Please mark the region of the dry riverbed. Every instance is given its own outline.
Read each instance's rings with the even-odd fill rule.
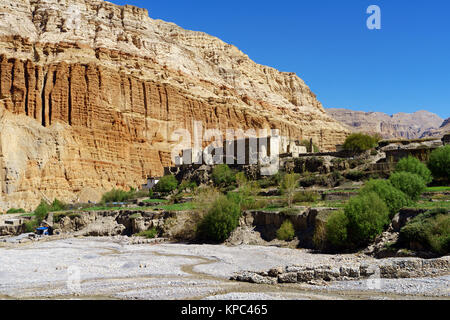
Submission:
[[[383,279],[374,285],[373,281],[338,281],[321,285],[301,284],[285,284],[265,285],[237,282],[228,279],[235,273],[248,270],[261,271],[275,267],[289,265],[355,264],[375,262],[366,256],[348,255],[331,255],[313,254],[306,250],[298,250],[261,246],[187,245],[181,244],[131,245],[126,237],[103,238],[75,238],[20,244],[0,243],[0,299],[217,299],[410,299],[430,298],[435,299],[450,299],[450,276],[413,279]]]

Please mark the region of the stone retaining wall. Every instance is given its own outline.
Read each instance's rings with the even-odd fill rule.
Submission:
[[[324,281],[326,282],[335,281],[356,280],[374,278],[384,278],[388,279],[405,278],[431,277],[447,275],[450,274],[450,257],[444,257],[442,258],[426,260],[417,258],[394,258],[383,260],[378,260],[371,263],[356,263],[353,265],[330,265],[308,266],[290,266],[274,268],[267,271],[259,272],[247,271],[238,273],[231,277],[231,280],[261,284],[294,283],[314,283],[318,281]]]

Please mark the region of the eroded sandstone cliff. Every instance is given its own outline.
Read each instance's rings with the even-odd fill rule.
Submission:
[[[1,208],[18,207],[33,209],[42,198],[51,200],[56,197],[66,201],[98,200],[101,193],[114,187],[138,187],[149,176],[162,174],[163,167],[171,164],[170,152],[175,142],[170,139],[173,131],[180,128],[192,129],[192,121],[202,121],[205,128],[280,129],[282,135],[296,139],[312,139],[324,150],[332,149],[344,140],[349,131],[327,115],[319,101],[302,80],[292,73],[283,73],[272,68],[256,64],[236,48],[204,33],[185,30],[173,24],[149,18],[147,10],[129,6],[119,6],[99,0],[0,0],[0,158]]]

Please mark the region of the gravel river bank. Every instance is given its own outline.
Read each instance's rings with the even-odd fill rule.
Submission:
[[[383,279],[376,285],[367,280],[330,282],[325,284],[283,284],[267,285],[237,282],[229,280],[234,273],[249,270],[265,270],[279,266],[296,264],[305,265],[368,263],[376,261],[370,257],[354,255],[332,255],[314,254],[309,251],[257,246],[190,245],[180,244],[132,245],[122,237],[111,238],[75,238],[20,244],[0,243],[0,299],[161,299],[165,300],[180,299],[302,299],[421,299],[425,298],[438,299],[450,299],[450,276],[409,279]]]

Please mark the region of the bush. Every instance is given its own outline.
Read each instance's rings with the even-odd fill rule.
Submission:
[[[359,195],[349,200],[344,209],[345,214],[348,220],[347,230],[347,234],[350,244],[356,247],[364,246],[375,239],[375,237],[382,233],[384,229],[389,223],[389,210],[383,200],[374,192],[370,192]]]
[[[168,175],[163,177],[162,177],[155,187],[155,191],[157,192],[164,193],[169,193],[177,189],[178,185],[178,182],[174,175]]]
[[[437,254],[446,255],[450,253],[450,216],[446,209],[434,209],[418,216],[412,219],[401,229],[400,234],[399,242],[411,248],[416,248],[418,245]]]
[[[327,239],[326,228],[326,224],[320,223],[316,223],[316,225],[314,231],[313,239],[312,239],[314,247],[317,250],[323,250],[327,248]]]
[[[178,185],[178,190],[179,192],[183,192],[189,189],[189,190],[194,191],[197,187],[197,186],[196,182],[194,182],[183,180],[179,186]]]
[[[450,145],[446,145],[445,147],[442,147],[435,150],[430,154],[430,157],[428,162],[428,166],[432,173],[435,178],[443,180],[450,183]]]
[[[347,217],[343,211],[336,211],[328,219],[325,227],[326,239],[329,244],[332,248],[337,250],[344,249],[348,247],[347,234],[347,228],[349,221]],[[314,238],[316,238],[316,245],[320,245],[318,243],[319,234]]]
[[[127,192],[123,190],[117,189],[112,189],[112,190],[103,194],[102,198],[101,203],[122,202],[129,200],[132,195],[132,193],[131,192]]]
[[[214,183],[217,187],[227,187],[231,185],[236,182],[236,177],[234,172],[230,169],[228,165],[224,164],[220,164],[220,165],[215,166],[212,173],[212,179]]]
[[[5,213],[10,214],[23,213],[27,213],[26,212],[25,210],[20,208],[21,209],[12,208],[10,209]]]
[[[421,177],[415,174],[407,172],[396,172],[391,175],[389,179],[393,186],[401,191],[407,195],[411,200],[415,201],[419,200],[421,194],[425,191],[426,187],[425,183]]]
[[[317,192],[307,191],[302,191],[294,194],[293,201],[295,203],[301,203],[305,202],[312,203],[316,202],[321,199],[321,197]]]
[[[299,175],[297,174],[286,174],[283,178],[282,183],[281,181],[280,189],[282,193],[283,194],[287,196],[288,206],[292,207],[293,198],[295,190],[298,186],[299,180]]]
[[[428,169],[426,165],[416,158],[411,156],[409,156],[409,157],[401,159],[398,163],[395,170],[397,172],[408,172],[419,175],[424,181],[426,185],[427,184],[431,183],[433,179],[431,175],[431,171]]]
[[[152,228],[152,229],[138,233],[137,236],[144,237],[148,239],[153,239],[157,237],[158,236],[158,232],[156,228]]]
[[[349,136],[345,141],[343,147],[346,150],[356,152],[363,152],[371,149],[377,146],[378,140],[378,139],[379,138],[368,135],[360,133],[354,133]]]
[[[241,187],[247,184],[248,182],[248,180],[244,172],[238,172],[235,177],[236,181],[238,186]]]
[[[409,199],[404,193],[393,186],[390,181],[386,180],[369,180],[365,185],[360,191],[359,194],[364,194],[374,192],[385,202],[389,210],[390,214],[390,218],[393,218],[398,211],[402,208],[409,205],[410,203]]]
[[[295,232],[294,227],[291,221],[287,220],[285,220],[282,224],[280,228],[278,229],[276,233],[277,239],[285,241],[291,241],[293,240],[295,236]]]
[[[266,177],[262,179],[257,182],[260,188],[278,187],[280,184],[283,178],[286,173],[279,171],[274,175],[269,177]]]
[[[38,223],[36,219],[32,219],[32,220],[25,222],[25,232],[28,233],[35,232],[35,229],[38,227],[40,223]]]
[[[41,200],[41,202],[34,212],[35,219],[38,225],[43,221],[51,210],[51,206],[46,202],[47,201]]]
[[[220,243],[226,240],[237,227],[239,224],[239,220],[241,213],[239,205],[235,201],[231,200],[225,196],[220,196],[212,205],[208,212],[198,226],[198,234],[201,239]]]
[[[50,211],[53,212],[62,211],[66,210],[67,206],[65,203],[57,199],[55,199],[51,205]]]
[[[227,195],[227,199],[234,202],[235,203],[239,206],[241,211],[252,210],[262,209],[266,207],[270,203],[266,200],[256,200],[251,196],[248,195],[244,192],[240,191],[238,192],[228,192]]]

